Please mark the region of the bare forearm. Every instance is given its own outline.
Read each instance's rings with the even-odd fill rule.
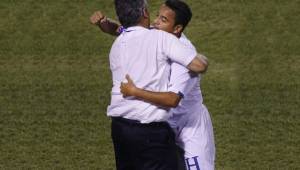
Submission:
[[[104,32],[114,36],[118,36],[120,34],[119,32],[119,28],[122,26],[115,21],[108,18],[104,18],[106,19],[103,19],[103,21],[101,21],[97,24],[100,29]]]
[[[172,92],[154,92],[145,90],[138,88],[137,87],[135,91],[133,94],[134,96],[147,102],[152,103],[159,106],[166,107],[177,107],[178,104],[181,98],[180,96]]]
[[[201,73],[205,73],[207,71],[208,65],[208,60],[204,55],[198,54],[192,61],[188,66],[188,70],[189,69],[194,72],[198,74]]]

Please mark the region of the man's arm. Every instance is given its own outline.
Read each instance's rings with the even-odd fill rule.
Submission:
[[[208,65],[207,58],[200,54],[198,54],[196,50],[192,48],[189,48],[184,44],[176,37],[172,35],[161,32],[162,38],[162,49],[163,51],[170,60],[178,63],[189,69],[189,70],[194,72],[197,74],[204,73],[207,69]]]
[[[152,103],[159,106],[171,108],[169,107],[177,107],[182,97],[182,96],[173,92],[154,92],[141,89],[135,86],[135,85],[128,75],[126,75],[126,80],[127,78],[128,83],[121,83],[121,93],[122,93],[124,97],[131,96],[133,96],[143,100],[147,102]]]
[[[96,11],[90,18],[91,25],[92,24],[97,25],[102,31],[111,35],[118,36],[120,34],[119,30],[121,26],[121,25],[117,23],[118,22],[112,20],[108,18],[100,11]]]
[[[190,64],[186,67],[190,70],[194,72],[199,74],[200,73],[205,73],[207,71],[208,65],[208,60],[204,55],[198,54],[197,55],[190,63]]]

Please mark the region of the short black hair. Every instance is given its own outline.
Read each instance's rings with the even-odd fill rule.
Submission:
[[[114,0],[115,8],[118,18],[123,27],[127,28],[131,26],[135,26],[140,20],[143,14],[143,10],[147,7],[147,1],[145,0]]]
[[[182,25],[183,27],[183,29],[187,26],[190,21],[192,17],[192,13],[190,7],[184,2],[180,0],[166,0],[164,4],[175,12],[175,25]]]

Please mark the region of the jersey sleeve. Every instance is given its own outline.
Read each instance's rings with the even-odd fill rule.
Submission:
[[[162,42],[162,48],[164,53],[171,61],[176,62],[186,67],[190,64],[192,60],[196,57],[197,53],[195,49],[191,48],[190,48],[186,45],[184,43],[180,42],[178,38],[171,34],[163,32],[161,32],[163,41]]]
[[[176,63],[172,63],[171,68],[171,72],[170,81],[168,87],[168,91],[183,95],[182,97],[186,96],[192,89],[194,87],[195,83],[200,83],[196,81],[198,80],[193,77],[197,75],[190,74],[190,71],[186,68]]]

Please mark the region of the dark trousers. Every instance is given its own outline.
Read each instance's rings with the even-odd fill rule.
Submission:
[[[142,124],[138,122],[118,117],[114,117],[112,120],[112,138],[114,146],[116,162],[117,170],[178,170],[178,157],[176,149],[174,133],[170,127],[167,122],[158,122],[146,124]]]

